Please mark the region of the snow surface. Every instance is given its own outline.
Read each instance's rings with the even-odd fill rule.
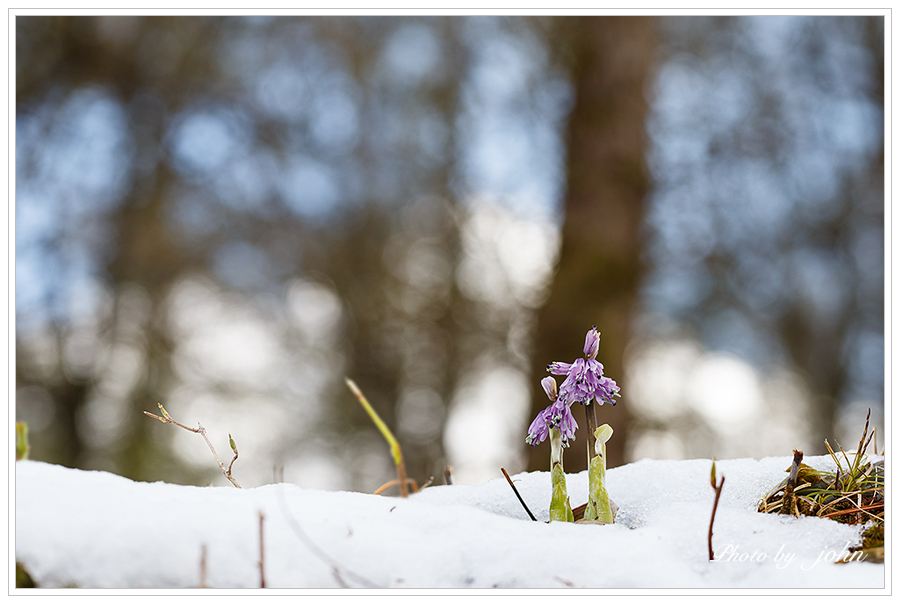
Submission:
[[[406,499],[351,492],[326,492],[284,483],[245,489],[135,482],[106,472],[84,471],[33,461],[16,462],[15,556],[40,587],[133,588],[185,588],[201,586],[201,549],[206,545],[206,586],[217,588],[255,588],[260,586],[260,511],[264,516],[264,569],[267,588],[884,588],[885,565],[862,562],[835,565],[832,561],[860,542],[860,529],[821,518],[794,518],[757,513],[757,502],[784,477],[791,457],[716,461],[725,481],[714,527],[715,563],[708,562],[707,535],[714,494],[710,484],[710,460],[670,461],[645,460],[608,470],[608,491],[620,508],[615,525],[547,524],[551,481],[547,472],[523,473],[512,477],[538,522],[531,522],[503,477],[478,485],[432,486]],[[587,480],[585,472],[567,477],[573,507],[586,501]],[[834,469],[828,456],[803,460],[817,469]]]

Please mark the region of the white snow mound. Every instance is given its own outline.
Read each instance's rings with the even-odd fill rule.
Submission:
[[[861,562],[833,563],[861,540],[861,529],[820,518],[795,518],[757,513],[757,502],[783,478],[791,457],[716,461],[718,473],[726,477],[714,527],[715,563],[708,560],[707,536],[714,494],[710,484],[711,460],[669,461],[643,460],[608,471],[608,491],[620,509],[615,525],[547,524],[551,481],[547,471],[513,475],[517,488],[539,521],[531,522],[503,476],[481,485],[432,486],[406,499],[351,492],[324,492],[285,483],[244,489],[135,482],[109,473],[76,470],[34,461],[16,462],[15,557],[40,587],[131,588],[254,588],[260,586],[260,516],[262,512],[265,586],[286,588],[884,588],[884,565]],[[586,501],[586,472],[567,477],[572,507]],[[828,456],[803,460],[817,469],[834,469]],[[205,575],[200,562],[205,548]]]

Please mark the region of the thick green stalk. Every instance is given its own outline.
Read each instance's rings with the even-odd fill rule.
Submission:
[[[552,491],[550,507],[550,521],[574,522],[574,517],[567,494],[566,480],[562,462],[562,449],[561,434],[559,430],[550,429],[551,459],[551,471]]]
[[[609,496],[605,487],[606,461],[606,443],[611,437],[613,430],[607,423],[595,429],[595,448],[596,456],[590,460],[589,471],[589,500],[583,517],[587,520],[597,520],[606,524],[614,523],[614,514],[611,507]]]

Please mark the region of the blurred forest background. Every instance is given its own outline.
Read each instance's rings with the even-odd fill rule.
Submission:
[[[200,437],[144,417],[161,402],[175,419],[192,426],[201,421],[224,459],[230,432],[242,453],[234,473],[245,487],[283,480],[314,488],[372,490],[394,476],[387,447],[342,380],[350,375],[400,438],[410,475],[421,482],[452,464],[455,482],[476,482],[525,469],[548,470],[548,446],[526,447],[526,426],[547,401],[539,385],[549,361],[574,361],[592,324],[603,333],[599,359],[622,387],[621,403],[600,413],[613,427],[612,466],[642,458],[755,457],[824,453],[823,438],[854,446],[870,406],[882,441],[884,398],[884,22],[882,17],[16,17],[16,419],[29,422],[33,459],[153,481],[226,484]],[[575,412],[581,428],[566,470],[583,468],[584,413]]]

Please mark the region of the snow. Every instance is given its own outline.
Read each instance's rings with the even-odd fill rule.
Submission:
[[[283,483],[244,489],[135,482],[106,472],[84,471],[33,461],[15,463],[15,556],[40,587],[131,588],[187,588],[201,586],[201,550],[206,549],[206,586],[217,588],[251,588],[260,587],[260,511],[263,515],[265,587],[288,588],[818,588],[885,588],[885,565],[862,562],[832,563],[860,541],[860,528],[818,518],[795,518],[757,513],[757,502],[784,477],[791,457],[716,461],[717,471],[726,478],[713,530],[717,561],[708,562],[707,535],[713,500],[709,460],[670,461],[645,460],[608,470],[608,491],[620,508],[615,525],[547,524],[551,481],[547,472],[522,473],[511,477],[539,522],[531,522],[503,476],[480,485],[431,486],[407,499],[360,493],[320,491]],[[586,501],[586,472],[567,477],[573,507]],[[816,469],[834,469],[828,456],[803,459]]]

